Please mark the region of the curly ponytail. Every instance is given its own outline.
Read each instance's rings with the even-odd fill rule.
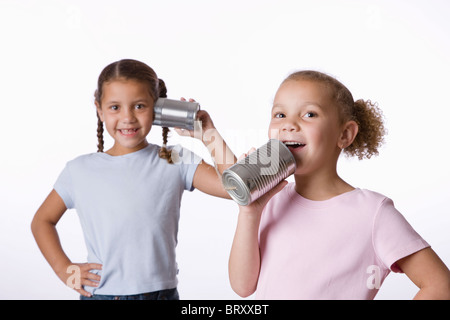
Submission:
[[[378,107],[377,103],[373,103],[369,100],[365,101],[361,99],[354,102],[353,111],[353,119],[358,125],[359,130],[352,144],[343,150],[348,156],[357,156],[359,160],[365,158],[369,159],[371,156],[379,154],[378,149],[384,141],[384,136],[386,133],[383,122],[383,116],[381,111]]]

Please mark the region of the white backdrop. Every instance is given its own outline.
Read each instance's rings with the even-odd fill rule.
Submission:
[[[450,194],[449,139],[450,35],[449,4],[447,0],[341,1],[229,0],[225,1],[190,0],[140,1],[0,0],[0,91],[2,131],[0,169],[0,299],[78,299],[78,295],[59,281],[39,251],[30,232],[30,222],[36,210],[50,191],[55,180],[67,161],[79,155],[96,151],[96,122],[93,95],[99,73],[108,63],[124,58],[134,58],[148,63],[167,84],[169,97],[178,99],[182,96],[195,98],[211,115],[217,127],[237,155],[266,142],[271,103],[280,82],[292,71],[311,68],[332,74],[349,87],[355,97],[376,100],[385,113],[389,132],[379,157],[363,161],[341,158],[338,173],[352,185],[377,191],[390,197],[412,225],[432,246],[446,264],[450,265],[450,206],[447,201]],[[240,299],[228,286],[227,261],[237,217],[237,206],[231,201],[213,198],[194,190],[183,197],[178,250],[179,288],[181,299]],[[84,262],[86,251],[76,211],[66,212],[58,227],[64,248],[73,261]],[[390,274],[379,292],[378,299],[411,299],[417,290],[405,275]],[[169,143],[180,143],[207,157],[201,145],[173,133]],[[151,142],[160,143],[161,129],[155,126],[149,136]]]

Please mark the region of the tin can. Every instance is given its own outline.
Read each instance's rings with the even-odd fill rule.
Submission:
[[[178,127],[183,129],[194,130],[194,123],[197,117],[197,113],[200,109],[200,104],[196,102],[189,102],[185,101],[175,100],[164,98],[158,98],[154,106],[154,119],[153,124],[158,125],[164,127]]]
[[[254,201],[270,190],[283,180],[295,172],[296,166],[295,158],[286,145],[280,141],[275,139],[271,139],[264,145],[223,172],[222,181],[224,187],[235,202],[241,205],[246,206]]]

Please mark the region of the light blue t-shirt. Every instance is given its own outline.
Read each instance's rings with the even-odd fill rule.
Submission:
[[[197,156],[178,146],[174,149],[182,156],[176,164],[171,164],[158,156],[159,146],[151,145],[136,152],[120,156],[111,156],[105,153],[94,153],[81,156],[69,161],[54,185],[54,189],[60,195],[68,209],[74,208],[78,213],[88,252],[87,262],[92,263],[99,263],[103,265],[102,270],[92,270],[102,276],[98,288],[84,287],[93,294],[118,295],[129,295],[174,288],[177,286],[177,276],[178,270],[175,255],[181,199],[184,190],[193,191],[193,177],[200,160]]]

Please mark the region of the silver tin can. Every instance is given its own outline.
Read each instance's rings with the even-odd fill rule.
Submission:
[[[194,123],[197,117],[197,113],[200,109],[200,104],[196,102],[190,102],[177,100],[173,100],[165,98],[159,98],[156,102],[154,106],[154,119],[153,124],[158,125],[164,127],[178,127],[183,129],[194,130]]]
[[[267,143],[245,158],[239,161],[223,172],[222,181],[224,187],[235,202],[241,205],[246,206],[254,201],[270,190],[283,180],[295,172],[296,166],[295,158],[287,147],[280,140],[272,139]]]

